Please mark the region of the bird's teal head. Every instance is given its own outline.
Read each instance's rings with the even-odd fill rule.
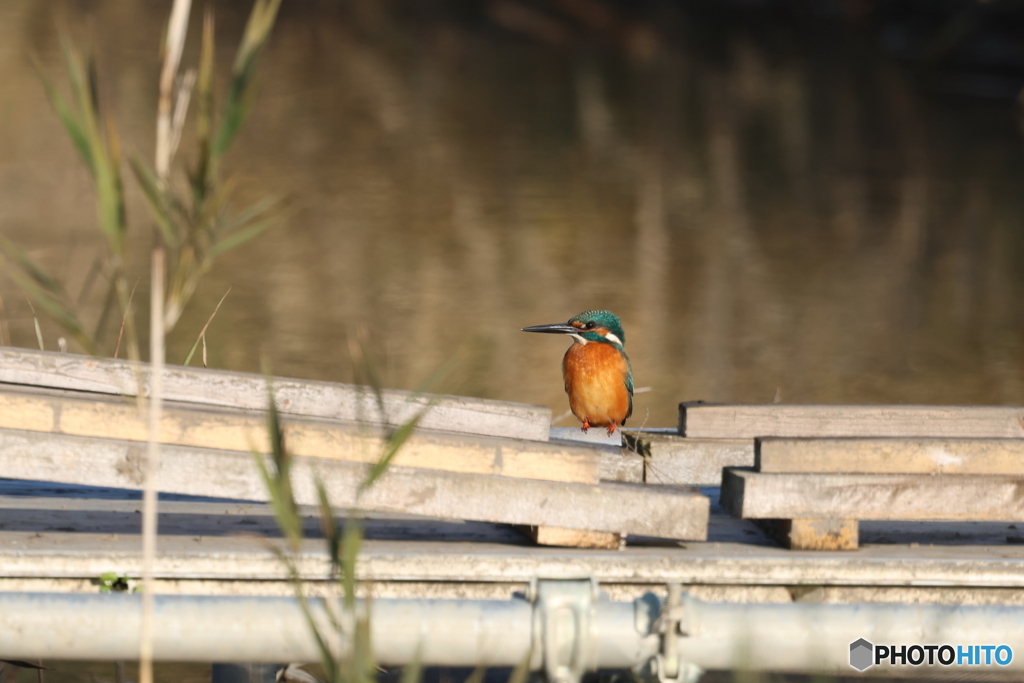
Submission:
[[[620,319],[609,310],[589,310],[575,316],[565,323],[560,323],[522,328],[523,332],[558,333],[571,335],[577,343],[607,343],[622,348],[625,342],[625,338]]]

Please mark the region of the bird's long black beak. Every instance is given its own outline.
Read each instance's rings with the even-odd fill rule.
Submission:
[[[553,324],[541,325],[522,328],[521,331],[543,333],[548,333],[571,334],[579,332],[578,328],[575,327],[566,323],[557,323]]]

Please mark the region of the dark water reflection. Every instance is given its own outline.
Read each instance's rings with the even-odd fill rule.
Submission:
[[[345,336],[362,325],[377,342],[390,385],[410,388],[453,355],[461,359],[449,388],[460,393],[567,407],[559,378],[563,340],[518,333],[523,325],[561,321],[585,308],[608,307],[623,316],[638,386],[653,387],[636,402],[649,426],[674,424],[678,400],[1024,403],[1021,294],[1024,203],[1021,138],[1011,105],[931,95],[877,47],[873,33],[830,23],[781,28],[723,24],[696,16],[640,17],[625,36],[557,45],[558,34],[529,37],[502,30],[493,19],[415,21],[375,3],[347,4],[287,3],[262,70],[262,98],[228,165],[242,178],[241,199],[283,191],[293,207],[287,224],[229,257],[211,274],[169,343],[169,359],[179,363],[223,291],[235,286],[209,333],[211,366],[254,371],[265,347],[278,373],[337,381],[352,378]],[[0,4],[0,230],[24,244],[78,291],[99,248],[88,179],[49,109],[27,55],[35,50],[52,73],[60,72],[52,17],[62,15],[77,34],[97,39],[104,87],[128,145],[151,153],[157,39],[168,3],[103,0],[46,3],[6,0]],[[8,279],[0,287],[14,344],[34,346],[31,315]],[[219,6],[220,61],[225,73],[247,8],[242,2]],[[130,201],[141,273],[148,225],[137,193]],[[88,320],[99,314],[97,297],[83,302]],[[43,325],[50,349],[60,333]]]

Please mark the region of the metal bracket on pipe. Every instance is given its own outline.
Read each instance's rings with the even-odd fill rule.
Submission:
[[[599,595],[596,580],[531,580],[528,596],[534,604],[534,660],[531,664],[531,669],[536,670],[542,666],[550,683],[577,683],[585,672],[596,670],[596,660],[592,645],[592,624],[594,604]]]
[[[668,599],[662,610],[657,623],[658,629],[662,635],[662,645],[661,650],[652,663],[653,672],[661,683],[695,683],[703,673],[702,669],[694,664],[681,661],[679,655],[679,639],[683,634],[680,628],[683,617],[683,592],[681,584],[671,583],[667,585]]]

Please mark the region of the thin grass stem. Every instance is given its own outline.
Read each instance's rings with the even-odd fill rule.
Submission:
[[[0,296],[0,346],[11,346],[11,340],[7,318],[2,296]]]
[[[41,351],[45,350],[43,337],[39,321],[30,299],[26,299],[30,308],[33,318],[34,327],[38,345]]]
[[[218,311],[224,301],[233,288],[233,283],[218,302],[196,339],[189,352],[183,364],[183,365],[188,366],[201,340],[203,345],[203,363],[205,368],[207,364],[205,336],[208,328]]]
[[[129,315],[131,305],[139,280],[138,278],[132,289],[128,299],[128,305],[125,310],[122,319],[121,324],[117,338],[113,356],[114,359],[118,358],[119,351],[125,327],[126,321]]]
[[[159,447],[162,404],[162,377],[164,369],[164,320],[163,316],[165,255],[163,249],[159,247],[153,250],[151,278],[150,355],[151,364],[149,414],[149,436],[144,478],[143,516],[142,611],[140,640],[139,683],[153,683],[153,646],[154,570],[157,536],[157,497],[156,476],[159,465]]]

